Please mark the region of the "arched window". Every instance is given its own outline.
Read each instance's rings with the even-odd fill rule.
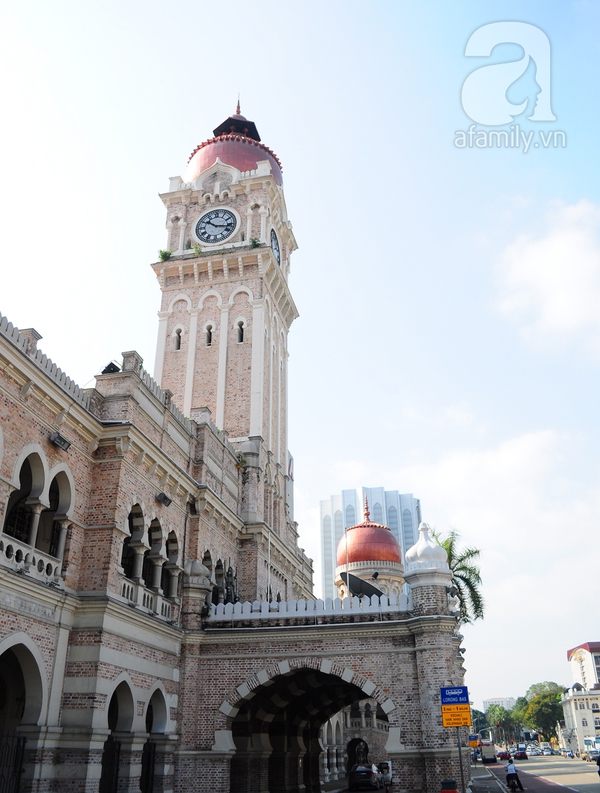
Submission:
[[[3,532],[25,543],[29,542],[29,530],[31,522],[32,511],[30,506],[26,503],[30,496],[32,489],[33,476],[31,466],[27,458],[22,464],[19,476],[19,489],[12,492],[9,498],[5,522]]]
[[[133,539],[137,540],[141,539],[144,528],[144,520],[141,508],[137,503],[131,510],[128,517],[128,526],[130,535],[125,537],[122,548],[120,564],[123,569],[124,575],[128,578],[133,578],[135,571],[135,563],[136,553],[134,549],[131,545]]]
[[[334,515],[334,523],[335,539],[336,547],[339,542],[344,532],[342,513],[340,510],[337,510]]]
[[[157,574],[157,567],[156,563],[150,556],[151,553],[159,553],[162,545],[162,533],[160,523],[155,518],[150,525],[149,534],[150,549],[145,552],[142,570],[142,577],[147,588],[155,588],[159,586],[160,578]]]
[[[395,535],[398,536],[398,513],[396,507],[392,506],[388,509],[388,525]]]
[[[52,556],[56,556],[58,548],[58,540],[60,533],[60,524],[54,518],[58,510],[60,498],[60,491],[57,476],[52,481],[50,486],[49,495],[50,507],[42,511],[39,524],[35,546],[37,549]]]
[[[413,521],[412,515],[409,509],[404,509],[402,515],[402,525],[405,547],[407,549],[411,547],[415,544]]]
[[[212,345],[213,331],[213,326],[209,324],[206,328],[206,346],[209,347]]]
[[[373,507],[373,518],[374,522],[379,523],[383,523],[383,512],[382,507],[380,503],[376,502]]]
[[[356,521],[355,516],[355,511],[353,505],[347,505],[345,512],[346,512],[346,527],[354,526]]]
[[[588,723],[586,718],[582,718],[582,725],[583,727],[587,727],[588,725]]]
[[[181,342],[182,330],[178,328],[175,332],[174,341],[174,350],[178,352],[181,348]]]
[[[240,320],[237,324],[237,331],[238,343],[243,343],[244,341],[244,325],[242,320]]]

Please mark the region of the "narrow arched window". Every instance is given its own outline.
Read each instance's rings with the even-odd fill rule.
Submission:
[[[244,330],[243,321],[239,321],[237,325],[238,339],[238,343],[243,343],[244,339]]]
[[[174,342],[174,349],[177,351],[181,349],[181,336],[182,332],[181,329],[177,329],[175,333]]]
[[[213,330],[212,325],[208,325],[206,329],[206,346],[208,347],[212,345],[212,332]]]

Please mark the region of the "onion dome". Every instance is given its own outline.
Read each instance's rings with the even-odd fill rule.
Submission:
[[[365,501],[365,509],[363,522],[347,529],[345,534],[340,540],[337,550],[337,565],[341,566],[358,562],[375,561],[392,562],[401,564],[401,552],[399,543],[389,527],[370,521],[370,515],[367,498]]]
[[[187,169],[183,178],[186,183],[194,182],[201,173],[212,166],[218,157],[222,163],[230,165],[243,172],[255,170],[259,161],[269,160],[271,172],[277,184],[282,186],[282,166],[274,152],[262,143],[255,123],[246,119],[241,113],[238,100],[237,111],[213,130],[214,137],[198,145],[189,158]]]
[[[448,568],[448,559],[446,551],[429,536],[429,525],[422,522],[419,527],[420,536],[416,544],[409,549],[406,553],[405,559],[407,572],[413,569],[423,569]]]

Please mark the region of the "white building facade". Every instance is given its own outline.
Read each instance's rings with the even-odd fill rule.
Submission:
[[[334,583],[337,547],[346,529],[360,523],[363,517],[364,501],[368,499],[371,517],[374,522],[388,526],[399,542],[403,556],[418,540],[418,527],[421,521],[421,512],[420,501],[411,494],[400,494],[398,490],[387,491],[382,487],[370,488],[363,487],[360,491],[354,489],[344,490],[340,493],[320,502],[320,516],[322,563],[322,598],[337,598],[337,591]]]
[[[491,705],[498,705],[506,709],[506,710],[510,710],[515,707],[516,703],[516,699],[512,697],[501,697],[497,698],[488,699],[483,701],[483,709],[485,713]]]
[[[571,666],[572,676],[575,682],[562,696],[562,705],[564,717],[560,732],[561,745],[564,749],[579,753],[600,748],[600,642],[587,642],[567,651],[567,657]]]

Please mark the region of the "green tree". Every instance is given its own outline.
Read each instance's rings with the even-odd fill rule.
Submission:
[[[474,708],[471,709],[472,720],[472,724],[474,732],[478,733],[485,729],[489,727],[489,725],[486,718],[485,713]]]
[[[480,550],[473,547],[459,548],[460,535],[456,531],[452,530],[445,536],[432,532],[434,538],[444,549],[448,556],[448,563],[453,575],[452,584],[457,590],[457,597],[459,602],[460,622],[465,623],[472,623],[478,619],[482,619],[484,615],[484,602],[480,589],[482,583],[478,561],[480,554]]]
[[[557,722],[563,718],[563,711],[560,701],[560,693],[553,691],[545,691],[533,697],[529,702],[525,715],[525,723],[529,726],[535,729],[547,739],[556,735],[556,728]]]
[[[492,730],[496,743],[507,743],[512,735],[514,723],[511,717],[511,713],[502,706],[498,705],[491,705],[485,713],[486,718]]]
[[[549,692],[558,694],[562,694],[566,689],[565,687],[550,681],[546,681],[537,683],[530,686],[525,695],[526,700],[530,702],[533,698],[542,693]]]

